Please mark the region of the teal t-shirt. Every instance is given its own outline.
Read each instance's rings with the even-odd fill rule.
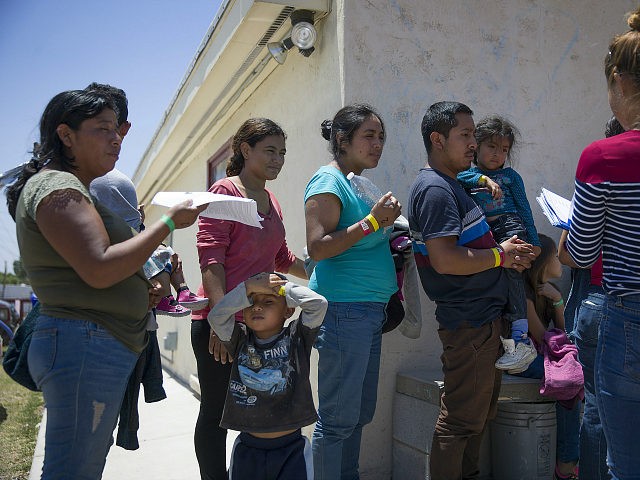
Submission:
[[[391,255],[387,238],[381,229],[366,236],[341,254],[319,261],[309,281],[309,287],[332,302],[387,302],[392,294],[398,290],[395,268]],[[335,195],[340,200],[342,207],[336,231],[343,230],[363,219],[370,212],[370,208],[355,195],[345,175],[339,170],[331,166],[323,166],[313,176],[306,187],[304,198],[305,202],[314,195],[329,193]]]

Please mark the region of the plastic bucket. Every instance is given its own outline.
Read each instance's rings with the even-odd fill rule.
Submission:
[[[556,426],[555,403],[510,403],[499,403],[497,415],[491,425],[491,459],[493,480],[548,480],[553,477],[555,462],[556,440]]]

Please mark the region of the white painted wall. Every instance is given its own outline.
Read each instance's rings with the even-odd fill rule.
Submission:
[[[286,164],[279,178],[269,185],[283,206],[289,246],[300,256],[305,243],[303,205],[304,186],[315,170],[330,159],[326,143],[318,133],[321,121],[332,116],[343,104],[364,100],[378,109],[386,122],[388,139],[380,166],[369,174],[383,189],[392,189],[405,205],[408,188],[426,158],[420,134],[420,123],[426,107],[436,101],[454,99],[468,104],[476,113],[476,119],[493,112],[509,116],[521,130],[523,139],[516,168],[523,176],[539,230],[558,238],[559,231],[550,227],[534,201],[542,185],[564,196],[571,197],[573,176],[580,151],[592,140],[600,137],[609,115],[602,63],[611,35],[625,30],[624,13],[638,6],[630,0],[568,2],[564,0],[450,0],[444,3],[431,0],[334,0],[331,14],[321,23],[317,51],[308,59],[290,50],[286,63],[278,67],[226,122],[217,135],[198,148],[187,171],[171,181],[168,190],[195,190],[205,188],[206,160],[231,136],[245,118],[264,115],[280,123],[288,134]],[[396,332],[384,336],[378,407],[374,422],[365,428],[361,460],[362,478],[391,478],[391,417],[395,375],[399,371],[439,365],[440,345],[437,337],[432,304],[423,298],[424,331],[420,340],[408,340]],[[174,246],[182,256],[189,285],[195,289],[200,280],[193,228],[174,233]],[[160,321],[161,329],[181,328],[180,337],[188,338],[188,321]],[[150,220],[159,216],[161,212],[150,208]]]

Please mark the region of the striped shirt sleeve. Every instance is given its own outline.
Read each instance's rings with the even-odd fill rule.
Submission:
[[[568,251],[578,266],[583,268],[591,266],[597,259],[602,248],[602,241],[604,229],[605,203],[607,192],[606,184],[591,184],[576,180],[571,221],[570,240],[567,244]]]

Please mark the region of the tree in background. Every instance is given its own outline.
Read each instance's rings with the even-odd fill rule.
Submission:
[[[14,275],[8,274],[6,275],[10,276],[15,277],[16,281],[15,282],[5,281],[4,283],[10,284],[14,284],[29,283],[27,277],[27,276],[22,264],[21,258],[14,261],[13,266]]]

